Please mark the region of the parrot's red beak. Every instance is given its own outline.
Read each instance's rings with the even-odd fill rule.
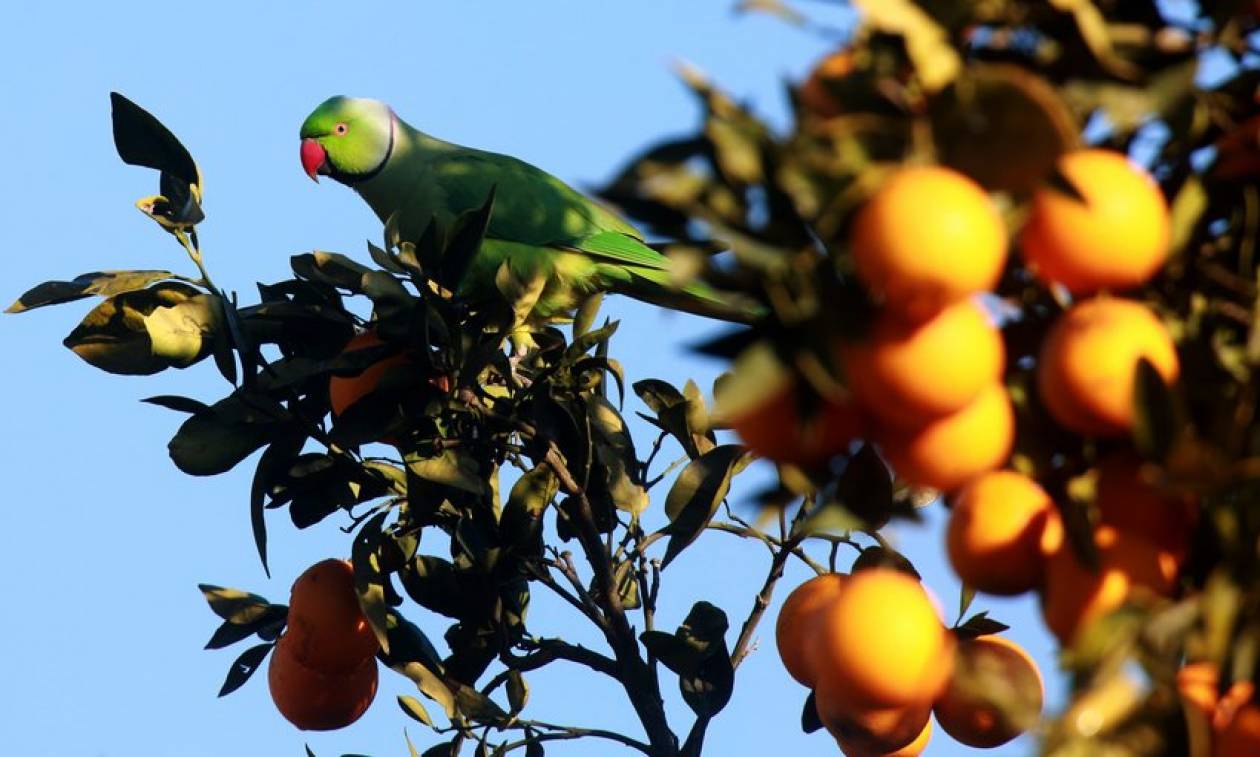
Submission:
[[[318,175],[326,170],[326,162],[327,154],[325,150],[316,140],[307,138],[301,141],[300,155],[303,168],[306,174],[313,180],[318,182]]]

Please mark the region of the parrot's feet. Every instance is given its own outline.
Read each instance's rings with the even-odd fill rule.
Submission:
[[[520,366],[536,346],[532,336],[527,329],[515,329],[508,338],[512,348],[508,361],[510,375],[509,380],[520,387],[528,387],[532,384],[531,380],[520,372]]]

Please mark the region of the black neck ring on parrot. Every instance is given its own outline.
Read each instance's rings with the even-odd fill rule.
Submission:
[[[366,173],[354,174],[341,171],[330,162],[326,162],[329,172],[329,176],[334,180],[347,185],[353,186],[376,177],[384,168],[391,156],[395,145],[396,119],[391,112],[389,138],[384,156],[378,164]]]

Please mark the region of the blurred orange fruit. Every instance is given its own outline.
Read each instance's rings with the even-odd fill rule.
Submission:
[[[326,673],[343,672],[356,669],[367,659],[375,655],[379,647],[376,636],[362,612],[355,589],[352,565],[347,560],[327,559],[313,565],[301,574],[292,587],[285,638],[295,657],[307,667]]]
[[[985,190],[961,173],[939,166],[902,167],[889,176],[858,213],[852,229],[851,244],[858,275],[878,300],[889,310],[911,320],[924,320],[952,303],[991,288],[998,280],[1006,259],[1008,240],[1003,220]]]
[[[1064,427],[1083,434],[1105,436],[1117,436],[1127,434],[1133,426],[1136,369],[1141,358],[1146,358],[1166,382],[1172,384],[1180,373],[1176,349],[1167,330],[1151,310],[1142,304],[1131,300],[1100,297],[1080,302],[1059,317],[1051,327],[1042,345],[1038,369],[1039,393],[1049,413]]]
[[[999,382],[987,387],[968,405],[956,412],[930,421],[915,429],[905,430],[886,426],[880,430],[879,440],[886,457],[899,477],[915,485],[951,491],[984,473],[1002,466],[1008,457],[1015,437],[1015,421],[1013,409],[1005,389]]]
[[[914,577],[893,569],[877,567],[859,571],[849,576],[837,597],[822,610],[820,627],[812,652],[817,687],[830,692],[829,711],[852,713],[930,703],[945,685],[953,668],[953,636],[947,633],[928,594]]]
[[[1063,538],[1061,519],[1052,499],[1033,479],[1014,471],[1004,470],[983,474],[963,487],[955,497],[946,532],[946,547],[951,564],[963,583],[979,591],[1000,595],[1015,595],[1034,589],[1041,584],[1046,558],[1058,548]]]
[[[1197,519],[1197,503],[1192,499],[1162,492],[1146,478],[1148,467],[1133,453],[1126,451],[1112,454],[1100,462],[1095,501],[1101,523],[1111,525],[1122,531],[1133,532],[1178,555],[1183,555],[1188,547],[1188,541]]]
[[[779,360],[768,343],[759,343],[745,350],[736,360],[731,373],[717,389],[713,420],[731,427],[751,451],[772,461],[816,468],[848,447],[864,430],[864,416],[858,406],[847,399],[815,398],[814,407],[804,407],[798,381]]]
[[[789,594],[780,610],[776,623],[776,644],[784,667],[792,677],[805,686],[812,688],[816,680],[814,666],[807,649],[818,632],[821,613],[838,595],[846,577],[842,574],[830,573],[813,577],[799,586]]]
[[[1175,587],[1175,581],[1179,566],[1176,556],[1137,535],[1119,531],[1109,526],[1098,526],[1094,535],[1099,555],[1100,569],[1096,572],[1080,563],[1066,538],[1058,550],[1047,560],[1042,606],[1043,616],[1048,627],[1065,646],[1072,644],[1079,633],[1092,622],[1116,609],[1128,600],[1134,588],[1141,587],[1160,595],[1170,595]]]
[[[1017,644],[1001,636],[986,635],[959,643],[955,671],[948,686],[933,708],[938,723],[945,732],[960,743],[977,748],[993,748],[1009,742],[1031,728],[1040,718],[1044,697],[1044,683],[1037,665],[1026,651]]]
[[[1240,709],[1228,725],[1216,735],[1213,751],[1213,757],[1252,757],[1260,753],[1260,706],[1254,703],[1249,703]]]
[[[319,671],[304,664],[289,636],[285,635],[280,638],[272,653],[268,673],[269,690],[276,707],[285,718],[301,730],[332,730],[345,727],[356,721],[369,707],[375,696],[378,684],[378,672],[376,659],[370,656],[351,670],[336,673]]]
[[[1185,664],[1176,674],[1176,688],[1184,702],[1198,710],[1211,719],[1216,709],[1219,698],[1219,669],[1215,663],[1203,661]]]
[[[1030,216],[1021,236],[1022,249],[1029,266],[1042,281],[1060,283],[1073,293],[1083,294],[1105,289],[1135,288],[1150,279],[1164,263],[1170,250],[1171,227],[1167,203],[1157,183],[1147,172],[1117,152],[1100,149],[1085,149],[1064,154],[1058,163],[1058,174],[1073,186],[1079,198],[1056,186],[1045,186],[1034,194]]]
[[[823,686],[815,692],[815,701],[820,717],[844,754],[853,757],[897,755],[907,757],[920,754],[930,738],[931,707],[927,703],[893,708],[853,711],[837,706],[832,688]]]
[[[920,323],[908,323],[887,313],[878,319],[867,338],[842,347],[846,378],[856,398],[880,420],[904,427],[918,426],[928,420],[958,411],[974,400],[983,389],[1001,379],[1004,368],[1004,347],[1000,333],[981,306],[973,300],[963,300],[947,307],[930,319]]]

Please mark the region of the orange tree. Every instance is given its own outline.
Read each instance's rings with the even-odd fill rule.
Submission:
[[[705,110],[697,132],[660,142],[637,157],[600,193],[662,239],[679,272],[761,301],[767,317],[696,347],[732,362],[710,413],[700,390],[646,378],[631,385],[659,439],[646,456],[634,447],[623,413],[625,370],[607,351],[618,324],[597,325],[598,297],[580,307],[570,334],[547,329],[518,363],[502,349],[514,301],[468,302],[452,296],[494,210],[492,200],[416,240],[387,233],[365,262],[325,251],[293,256],[293,279],[260,287],[260,302],[246,305],[211,282],[198,242],[202,175],[186,150],[150,113],[115,95],[113,132],[122,159],[160,171],[160,193],[138,203],[195,261],[196,278],[165,271],[98,272],[28,290],[10,312],[94,296],[104,297],[64,342],[89,363],[113,373],[150,374],[211,359],[233,390],[213,404],[171,395],[148,400],[188,415],[169,445],[174,464],[191,475],[221,474],[261,449],[249,498],[252,529],[266,567],[265,510],[286,508],[298,529],[343,512],[355,531],[342,595],[299,613],[296,585],[291,608],[241,590],[202,587],[222,623],[210,642],[216,648],[259,636],[231,668],[222,693],[238,688],[278,644],[285,662],[271,671],[278,706],[302,727],[339,727],[359,716],[376,691],[372,652],[434,704],[400,696],[402,710],[440,734],[424,755],[542,753],[548,741],[592,738],[652,755],[700,755],[708,725],[724,706],[787,560],[833,575],[843,549],[854,549],[853,576],[808,583],[779,621],[779,648],[794,676],[811,686],[801,722],[854,754],[918,754],[931,736],[929,711],[956,740],[990,747],[1034,727],[1047,753],[1252,754],[1258,745],[1254,696],[1260,635],[1256,307],[1260,225],[1257,7],[1240,0],[1169,19],[1153,3],[1118,0],[855,0],[861,21],[793,94],[794,121],[779,133],[692,68],[681,74]],[[952,508],[949,555],[963,579],[963,615],[976,591],[1038,593],[1072,679],[1072,698],[1061,717],[1039,720],[1040,676],[1017,646],[981,640],[1006,628],[981,613],[946,629],[908,562],[879,530],[939,499]],[[726,612],[701,600],[674,631],[655,628],[665,566],[713,529],[761,541],[772,555],[766,579],[730,645]],[[561,659],[618,680],[643,730],[633,735],[529,720],[527,673]],[[552,591],[601,633],[607,648],[591,649],[535,632],[528,599],[532,590]],[[725,505],[733,481],[754,454],[778,463],[778,485],[757,497],[768,517],[744,518]],[[690,724],[669,723],[661,698],[663,666],[694,713]],[[376,640],[346,658],[309,644],[367,628]],[[443,652],[406,617],[422,611],[449,618]],[[741,4],[809,27],[808,18],[775,0]],[[654,488],[668,480],[662,528],[644,526]],[[666,442],[683,450],[677,466],[655,464]],[[719,443],[720,428],[732,427],[749,446]],[[1002,506],[1011,495],[1028,500],[1021,516]]]

